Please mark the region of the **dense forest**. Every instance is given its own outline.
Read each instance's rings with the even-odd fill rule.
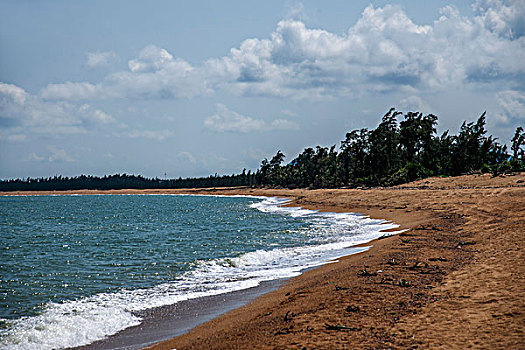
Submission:
[[[440,136],[436,134],[437,116],[415,112],[402,113],[392,108],[383,117],[375,130],[362,129],[349,132],[339,146],[307,148],[292,161],[283,165],[285,155],[279,150],[273,158],[263,160],[259,169],[255,172],[243,170],[240,174],[179,179],[151,179],[135,175],[119,174],[101,177],[89,176],[15,179],[0,181],[0,191],[31,190],[128,189],[164,189],[245,186],[266,186],[296,188],[320,188],[374,186],[390,186],[432,176],[453,176],[477,172],[498,174],[513,171],[525,171],[525,133],[522,127],[517,128],[511,142],[510,152],[492,136],[487,136],[485,113],[475,122],[463,122],[457,135],[450,135],[447,130]]]

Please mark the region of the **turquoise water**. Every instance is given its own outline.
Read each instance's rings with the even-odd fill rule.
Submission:
[[[87,344],[139,323],[140,319],[134,312],[201,296],[228,292],[258,285],[262,281],[295,276],[304,268],[319,265],[329,260],[352,252],[351,246],[378,237],[380,229],[394,227],[353,214],[323,214],[301,209],[280,207],[284,200],[272,198],[151,195],[105,195],[101,196],[36,196],[0,197],[0,349],[50,349]]]

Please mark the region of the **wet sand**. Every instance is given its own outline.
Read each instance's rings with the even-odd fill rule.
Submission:
[[[518,175],[493,178],[489,175],[474,175],[451,178],[432,178],[392,188],[301,190],[233,188],[226,189],[186,190],[111,191],[110,193],[167,193],[244,194],[286,197],[292,200],[290,204],[312,209],[356,212],[395,222],[410,230],[396,236],[375,241],[373,248],[364,253],[343,258],[339,262],[308,271],[246,305],[207,322],[180,336],[154,345],[152,349],[345,349],[351,348],[390,349],[426,348],[439,349],[525,349],[525,268],[524,264],[525,208],[525,174]],[[81,191],[87,195],[97,191]]]
[[[107,338],[85,346],[75,347],[70,350],[131,350],[140,349],[157,342],[175,337],[184,334],[196,326],[219,316],[231,310],[244,306],[254,299],[276,289],[283,283],[281,279],[261,283],[259,286],[238,291],[186,300],[175,304],[145,310],[136,314],[143,319],[140,325],[125,329]]]

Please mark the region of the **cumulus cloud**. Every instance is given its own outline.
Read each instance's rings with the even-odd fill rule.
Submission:
[[[21,88],[17,86],[0,82],[0,127],[4,136],[3,138],[12,141],[19,141],[24,140],[27,136],[21,132],[21,129],[38,133],[53,134],[72,134],[85,133],[87,128],[94,125],[105,124],[111,123],[115,121],[112,116],[87,104],[79,106],[66,101],[45,101],[36,96],[30,94]]]
[[[292,17],[282,20],[267,39],[252,38],[243,41],[238,48],[232,48],[229,54],[223,57],[209,59],[196,67],[162,48],[151,45],[143,49],[137,57],[128,62],[128,70],[111,74],[98,84],[80,83],[51,84],[42,90],[42,97],[49,99],[133,98],[190,98],[222,90],[237,95],[282,97],[300,99],[314,99],[343,96],[357,97],[366,92],[403,91],[411,95],[418,91],[442,91],[485,82],[505,88],[523,87],[525,51],[523,0],[512,0],[505,2],[497,0],[479,0],[475,4],[476,17],[463,17],[454,6],[442,7],[438,19],[427,25],[416,24],[399,6],[387,5],[379,9],[371,5],[365,8],[360,19],[343,34],[333,33],[319,28],[308,28],[304,22]],[[244,120],[245,125],[252,122]]]
[[[498,93],[496,97],[501,110],[497,115],[499,123],[504,125],[513,124],[523,125],[525,122],[525,93],[522,91],[507,90]]]
[[[215,114],[205,119],[204,123],[205,127],[211,130],[219,132],[238,132],[245,133],[263,130],[265,127],[265,122],[262,120],[255,119],[240,114],[234,111],[229,110],[224,104],[217,104]]]
[[[74,160],[64,149],[60,149],[54,146],[48,146],[48,150],[52,153],[51,154],[48,158],[49,162],[73,162]]]
[[[137,58],[128,61],[128,71],[122,71],[110,74],[101,82],[97,84],[82,82],[76,83],[68,82],[61,84],[50,84],[43,88],[40,94],[42,98],[50,100],[79,100],[121,98],[191,98],[198,95],[204,95],[211,91],[207,86],[207,80],[202,75],[202,70],[196,69],[182,59],[174,57],[164,49],[151,45],[143,49]]]
[[[522,38],[525,34],[525,0],[509,0],[505,1],[501,0],[477,0],[472,6],[479,16],[486,28],[500,35],[512,39]]]
[[[23,105],[26,99],[28,94],[21,88],[17,86],[11,84],[7,84],[0,82],[0,107],[5,108],[3,107],[11,103],[14,103],[18,105]]]
[[[133,72],[152,72],[160,70],[167,66],[175,60],[172,55],[168,53],[165,49],[159,48],[153,45],[149,45],[141,51],[137,59],[133,59],[128,62],[129,69]]]
[[[270,124],[261,119],[257,119],[243,115],[229,109],[223,104],[217,104],[215,114],[205,119],[204,126],[209,129],[216,132],[232,132],[245,133],[269,130],[295,130],[299,129],[299,125],[297,123],[284,119],[273,120]]]
[[[427,113],[431,113],[431,109],[429,105],[420,97],[415,95],[413,95],[403,99],[399,102],[399,107],[404,110],[407,111]]]
[[[87,65],[92,68],[106,66],[112,62],[116,57],[115,53],[111,51],[107,52],[99,52],[87,53]]]
[[[106,124],[115,122],[115,119],[110,115],[102,111],[97,109],[93,109],[90,105],[86,104],[84,104],[77,109],[79,113],[85,120],[89,120],[96,123],[102,124]]]

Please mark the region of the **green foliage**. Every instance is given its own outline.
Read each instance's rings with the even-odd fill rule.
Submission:
[[[512,167],[511,163],[508,161],[504,161],[506,162],[501,162],[503,163],[493,165],[492,170],[492,174],[493,176],[497,176],[501,174],[504,174],[510,171],[511,171]]]
[[[483,164],[483,165],[480,170],[483,174],[485,174],[491,172],[491,167],[486,164]]]
[[[521,126],[516,129],[515,134],[511,141],[512,143],[511,149],[513,152],[513,158],[523,160],[525,157],[525,152],[524,148],[525,144],[525,133],[522,126],[521,128]]]
[[[392,107],[383,117],[381,122],[378,127],[370,132],[369,137],[370,150],[369,151],[369,161],[370,167],[375,170],[369,175],[373,180],[373,185],[380,185],[382,180],[399,168],[401,162],[399,138],[399,131],[396,118],[402,112],[397,112]]]
[[[402,161],[410,163],[415,162],[420,164],[427,168],[435,168],[432,170],[437,170],[438,166],[435,158],[437,154],[438,143],[434,136],[436,132],[437,116],[430,114],[423,117],[422,113],[409,112],[405,116],[405,120],[400,122],[400,143],[402,155]]]
[[[400,184],[431,176],[453,176],[482,170],[486,172],[495,171],[507,171],[511,169],[522,169],[525,140],[524,130],[519,127],[513,140],[513,150],[517,154],[509,164],[505,163],[508,157],[506,146],[500,145],[494,137],[486,136],[484,112],[476,122],[464,122],[458,135],[449,135],[448,130],[440,136],[436,136],[437,116],[430,114],[426,115],[416,112],[401,113],[391,108],[382,118],[377,128],[372,130],[365,129],[349,131],[340,146],[339,153],[333,145],[330,149],[325,147],[307,148],[287,165],[281,166],[282,158],[279,151],[273,163],[264,160],[258,172],[267,181],[259,182],[263,185],[310,188],[327,188],[345,186],[387,186]],[[398,123],[397,118],[404,118]]]
[[[389,186],[397,185],[421,179],[431,176],[431,172],[425,167],[418,163],[409,162],[402,168],[397,171],[384,181],[383,182],[384,185]]]

